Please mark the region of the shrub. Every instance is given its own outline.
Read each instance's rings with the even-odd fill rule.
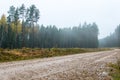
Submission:
[[[118,58],[117,61],[117,63],[113,64],[114,63],[110,63],[109,65],[112,69],[110,71],[110,76],[112,76],[114,80],[120,80],[120,58]]]

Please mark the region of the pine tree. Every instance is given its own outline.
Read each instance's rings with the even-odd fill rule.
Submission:
[[[19,8],[19,12],[20,14],[19,15],[21,19],[22,25],[22,27],[21,38],[22,40],[21,39],[22,42],[22,47],[25,47],[25,23],[26,13],[26,9],[24,4],[21,4],[23,5]]]

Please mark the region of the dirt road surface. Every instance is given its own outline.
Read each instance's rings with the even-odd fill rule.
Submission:
[[[106,72],[107,67],[106,64],[111,62],[115,62],[116,60],[116,55],[117,57],[120,53],[120,51],[119,49],[115,49],[115,50],[108,51],[96,52],[80,54],[71,55],[58,57],[49,58],[39,59],[30,60],[18,61],[14,62],[0,63],[0,80],[103,80],[102,76],[103,77],[104,75],[102,74],[107,74],[107,70]]]

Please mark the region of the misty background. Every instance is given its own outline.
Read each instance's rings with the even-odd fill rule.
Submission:
[[[111,33],[113,33],[115,29],[120,22],[120,15],[119,17],[120,11],[119,9],[120,5],[120,1],[118,0],[10,0],[6,1],[0,1],[1,8],[0,11],[0,15],[4,14],[7,15],[8,15],[7,12],[8,11],[10,6],[13,5],[16,7],[22,6],[21,5],[23,2],[27,8],[29,6],[32,4],[35,4],[38,9],[39,7],[40,13],[40,19],[38,23],[38,24],[49,25],[55,25],[60,28],[67,27],[72,27],[76,25],[77,27],[80,23],[83,24],[84,24],[84,22],[90,23],[94,22],[98,25],[99,31],[99,39],[103,38],[110,34]],[[2,8],[3,7],[5,8]]]

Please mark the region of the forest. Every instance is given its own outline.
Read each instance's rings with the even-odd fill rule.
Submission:
[[[108,36],[104,38],[99,40],[99,46],[102,47],[120,47],[120,25],[118,25],[114,32],[115,33],[113,33]]]
[[[99,40],[98,39],[99,31],[98,27],[96,23],[92,23],[88,24],[85,22],[83,25],[79,24],[78,26],[74,26],[67,28],[58,28],[57,26],[53,25],[43,26],[45,25],[39,25],[38,22],[40,18],[40,12],[35,5],[31,5],[30,7],[26,8],[24,4],[22,4],[21,7],[17,7],[11,6],[10,7],[8,11],[8,16],[4,15],[4,13],[1,17],[0,22],[0,48],[8,48],[10,49],[27,47],[30,48],[89,48],[108,47],[119,47],[120,45],[120,25],[116,28],[115,32],[109,36],[106,37],[106,38]]]
[[[27,9],[23,3],[21,6],[22,7],[16,8],[13,6],[11,6],[8,12],[9,15],[7,17],[3,14],[0,20],[0,47],[3,48],[20,48],[24,47],[33,48],[51,48],[55,47],[62,48],[72,48],[76,47],[85,48],[97,48],[98,46],[98,31],[99,31],[97,26],[96,23],[88,24],[85,22],[83,25],[75,26],[67,28],[58,28],[54,25],[47,25],[49,26],[40,25],[37,23],[40,17],[40,12],[36,7],[35,5],[32,5],[28,8]]]

